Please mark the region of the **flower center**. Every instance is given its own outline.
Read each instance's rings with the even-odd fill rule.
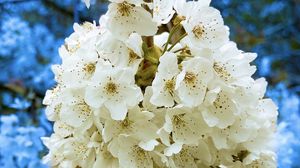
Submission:
[[[180,114],[178,115],[174,115],[172,119],[173,123],[173,124],[179,126],[177,125],[181,125],[185,124],[185,122],[182,118],[185,114]]]
[[[133,145],[133,150],[136,154],[137,158],[137,160],[141,161],[147,158],[146,153],[144,150],[137,145],[135,145],[134,147]]]
[[[87,119],[91,114],[91,109],[88,104],[85,103],[85,102],[81,102],[77,104],[77,107],[80,111],[81,116],[82,115],[84,119]]]
[[[196,81],[196,75],[192,72],[186,72],[184,79],[184,81],[188,83],[189,84],[194,84]]]
[[[131,121],[127,118],[121,122],[121,127],[123,128],[127,128],[134,122]]]
[[[72,144],[74,147],[74,151],[78,158],[79,157],[80,157],[85,160],[85,158],[86,160],[88,156],[87,155],[88,148],[87,147],[85,144],[73,142]]]
[[[117,11],[118,9],[118,14],[119,12],[121,16],[126,16],[127,18],[130,14],[133,7],[134,6],[132,6],[125,1],[125,2],[118,4]]]
[[[250,152],[246,150],[244,150],[240,151],[237,155],[233,155],[232,154],[233,162],[237,162],[238,161],[243,162],[243,161],[250,153]]]
[[[174,91],[175,87],[175,83],[174,79],[169,79],[171,80],[167,80],[165,83],[164,89],[169,92],[172,93]]]
[[[230,112],[232,107],[232,105],[230,103],[231,100],[230,99],[226,94],[221,91],[220,94],[219,92],[215,101],[213,103],[214,109],[215,107],[214,113],[219,113]]]
[[[180,157],[185,158],[190,157],[189,152],[186,148],[184,148],[180,151],[179,155]]]
[[[140,57],[133,51],[134,50],[129,49],[129,64],[131,64]]]
[[[107,94],[109,94],[113,95],[118,93],[118,88],[117,84],[114,84],[116,83],[109,81],[111,82],[108,82],[104,88],[105,88]]]
[[[89,74],[93,74],[94,73],[96,68],[95,63],[88,63],[90,64],[86,64],[83,68],[83,70]]]
[[[213,66],[214,70],[217,72],[218,76],[226,81],[228,81],[231,77],[231,75],[227,70],[224,64],[222,65],[219,63],[215,62]]]
[[[195,37],[199,39],[202,38],[202,37],[205,32],[205,31],[204,27],[200,25],[196,25],[193,29],[192,32],[194,33]]]

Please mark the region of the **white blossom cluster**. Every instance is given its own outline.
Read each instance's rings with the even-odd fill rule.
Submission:
[[[74,24],[74,31],[59,50],[63,64],[53,66],[57,84],[56,88],[47,91],[44,102],[48,119],[54,122],[54,132],[51,137],[43,138],[44,143],[49,149],[49,153],[44,157],[44,161],[53,167],[66,168],[198,168],[276,168],[276,159],[272,143],[276,128],[277,108],[270,99],[264,98],[267,82],[262,78],[255,80],[251,77],[257,69],[251,63],[257,56],[253,53],[246,53],[238,49],[235,43],[229,40],[229,28],[224,25],[222,17],[217,9],[210,7],[210,0],[189,1],[181,0],[155,0],[147,2],[140,0],[111,0],[108,12],[100,18],[99,27],[94,23]]]

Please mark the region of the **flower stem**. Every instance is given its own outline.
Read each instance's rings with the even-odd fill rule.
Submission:
[[[185,47],[175,50],[174,53],[176,53],[180,51],[184,50],[188,47],[185,46]]]
[[[145,44],[147,44],[148,49],[149,48],[152,48],[154,45],[154,40],[153,36],[143,36],[142,39]]]
[[[187,33],[185,33],[177,39],[174,43],[175,44],[171,44],[173,45],[166,51],[169,51],[173,49],[177,43],[179,43],[183,38],[187,36]]]
[[[170,42],[173,35],[176,31],[182,27],[182,25],[180,24],[178,24],[172,28],[170,32],[166,43],[162,54],[163,54],[167,51],[168,45]]]

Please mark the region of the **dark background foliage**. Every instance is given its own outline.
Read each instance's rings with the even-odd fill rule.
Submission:
[[[54,78],[50,68],[52,64],[60,63],[57,48],[63,44],[64,40],[72,31],[73,22],[98,21],[100,15],[107,11],[107,1],[92,0],[92,5],[89,10],[78,0],[0,0],[0,168],[28,168],[47,167],[41,163],[41,158],[46,152],[40,140],[40,136],[48,136],[51,132],[52,125],[45,118],[41,102],[46,90],[55,85]],[[300,168],[300,148],[300,100],[299,96],[300,92],[300,0],[213,0],[212,5],[220,10],[225,20],[225,24],[230,27],[231,39],[237,43],[240,49],[250,52],[257,52],[259,56],[254,63],[259,67],[255,78],[265,76],[269,84],[267,97],[271,97],[279,107],[278,133],[277,137],[278,147],[278,160],[280,168]]]

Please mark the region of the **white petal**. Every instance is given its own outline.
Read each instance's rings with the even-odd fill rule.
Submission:
[[[177,143],[174,143],[170,146],[164,150],[164,154],[167,156],[172,156],[173,154],[177,154],[181,151],[183,143],[175,142]]]
[[[171,119],[169,115],[166,115],[165,118],[166,121],[164,125],[163,126],[164,130],[167,132],[171,132],[173,129],[173,127]]]
[[[169,22],[173,16],[175,12],[173,9],[174,0],[154,0],[153,3],[154,7],[153,8],[153,19],[160,24],[165,24]]]
[[[159,142],[155,140],[151,140],[147,142],[140,142],[139,145],[140,147],[147,151],[153,151],[155,147],[156,146],[160,143]]]
[[[170,133],[166,131],[162,128],[158,130],[157,133],[159,136],[163,144],[168,145],[166,146],[170,146],[170,142],[168,141],[170,141],[169,137]]]
[[[211,113],[209,112],[205,110],[206,111],[202,111],[202,114],[205,121],[209,127],[213,127],[217,125],[219,121],[219,119],[213,115],[209,114]]]
[[[212,135],[211,133],[211,136],[216,148],[219,149],[224,149],[228,148],[228,146],[227,141],[225,136],[218,131],[214,131]]]
[[[87,88],[85,94],[85,100],[87,104],[95,108],[100,108],[105,101],[106,99],[103,95],[102,96],[99,88],[92,87],[94,86],[90,86],[88,87]]]
[[[159,93],[158,90],[155,90],[153,91],[155,94],[154,93],[150,100],[151,103],[159,107],[161,106],[168,107],[172,107],[174,104],[174,99],[171,95],[171,94],[164,91],[159,91],[163,93]]]
[[[102,130],[102,134],[104,142],[106,142],[106,143],[112,139],[113,137],[117,137],[117,136],[120,131],[119,125],[114,121],[109,120],[108,119],[105,123],[104,129]]]
[[[127,106],[131,107],[136,106],[139,102],[143,100],[143,95],[141,89],[139,87],[132,85],[134,86],[129,86],[124,89],[123,89],[121,94],[125,97],[125,99]]]
[[[121,12],[118,11],[118,5],[121,5],[119,4],[113,3],[109,5],[108,14],[109,18],[108,23],[108,28],[116,38],[123,39],[129,37],[131,33],[135,32],[139,34],[140,35],[146,36],[150,36],[154,35],[157,31],[158,27],[157,29],[156,23],[152,21],[151,13],[147,12],[144,8],[138,6],[132,7],[130,7],[128,16],[124,15],[122,16]]]
[[[73,128],[65,123],[60,121],[56,121],[54,124],[54,132],[59,135],[63,137],[66,137],[72,134],[73,132]]]
[[[108,101],[104,103],[105,107],[110,111],[112,119],[115,120],[124,120],[127,114],[128,109],[127,108],[126,104],[123,102]]]
[[[229,41],[229,32],[228,27],[224,26],[223,20],[222,17],[217,9],[210,7],[204,7],[194,11],[194,12],[191,17],[187,20],[183,22],[184,27],[187,32],[189,37],[193,44],[193,45],[204,48],[210,48],[214,49],[220,47],[224,44]],[[201,28],[201,30],[199,29],[199,34],[195,34],[195,30],[194,32],[195,27]],[[204,29],[205,33],[200,32]]]

